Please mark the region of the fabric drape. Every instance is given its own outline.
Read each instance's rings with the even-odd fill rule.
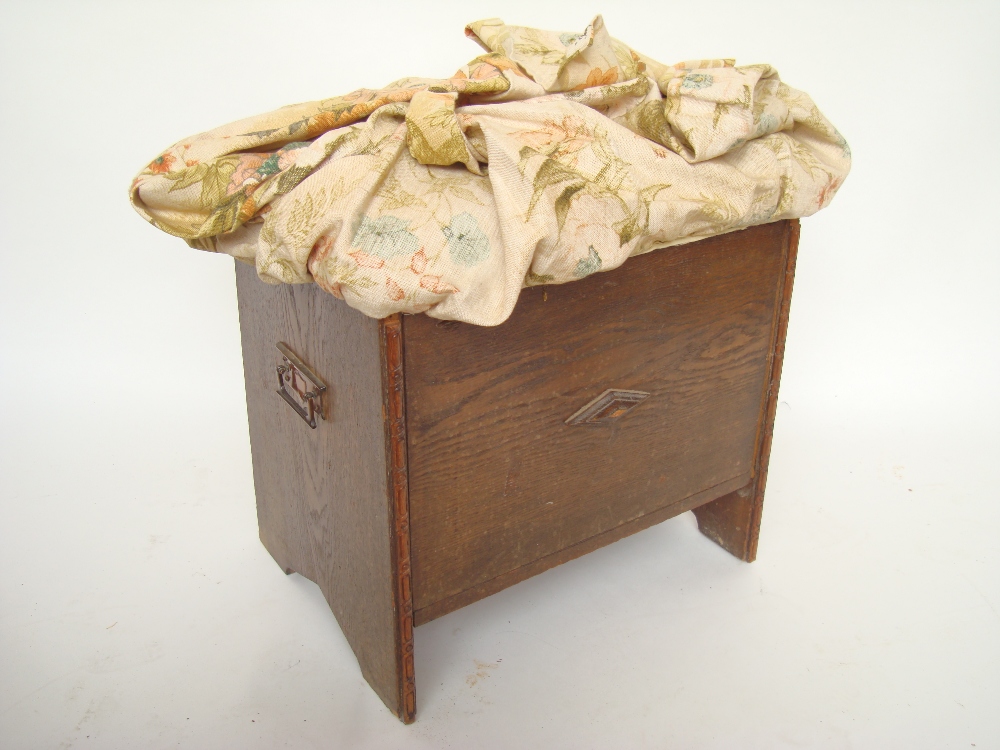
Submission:
[[[399,311],[496,326],[509,316],[523,286],[565,283],[617,267],[633,255],[761,223],[806,216],[828,205],[851,168],[848,144],[807,95],[784,84],[770,65],[735,66],[733,60],[702,60],[663,65],[610,37],[599,15],[582,33],[559,33],[506,25],[496,18],[472,23],[465,32],[487,51],[447,79],[405,78],[379,90],[360,89],[344,96],[291,106],[236,122],[180,141],[153,160],[134,180],[129,194],[136,210],[155,226],[197,248],[225,253],[255,264],[260,279],[274,283],[315,283],[368,315],[380,318]]]

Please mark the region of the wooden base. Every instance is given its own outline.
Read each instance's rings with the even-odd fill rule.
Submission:
[[[250,434],[261,541],[285,573],[295,571],[318,583],[355,654],[363,675],[385,704],[405,723],[416,717],[412,628],[677,514],[694,509],[701,532],[744,561],[755,558],[795,262],[799,222],[778,222],[632,258],[624,267],[561,286],[524,289],[509,321],[490,329],[413,315],[371,320],[313,285],[265,285],[248,264],[236,263]],[[276,394],[285,350],[325,384],[314,425],[290,398]]]

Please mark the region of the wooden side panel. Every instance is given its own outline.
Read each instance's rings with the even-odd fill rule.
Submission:
[[[770,372],[762,402],[753,482],[746,487],[694,509],[700,531],[732,554],[748,562],[755,561],[761,521],[762,510],[777,403],[797,253],[800,226],[797,219],[788,223],[783,277],[776,291],[775,321],[772,334]]]
[[[388,707],[405,720],[412,720],[412,701],[407,705],[404,631],[400,603],[399,566],[408,562],[397,543],[396,493],[401,473],[405,492],[405,451],[402,464],[393,461],[391,439],[402,440],[406,424],[399,419],[388,429],[384,417],[387,404],[402,408],[401,380],[395,401],[388,395],[399,379],[384,374],[386,353],[400,348],[399,340],[387,346],[381,322],[368,318],[313,285],[268,285],[259,281],[253,268],[236,262],[236,273],[253,466],[261,541],[285,572],[296,571],[319,585],[356,656],[364,676]],[[275,342],[286,343],[329,386],[325,420],[312,430],[277,394],[275,367],[280,361]],[[412,639],[409,635],[409,680],[412,688]]]
[[[415,316],[404,317],[411,531],[416,619],[420,623],[572,557],[566,550],[587,550],[642,527],[640,519],[652,513],[658,519],[721,496],[751,482],[755,466],[762,397],[770,374],[776,295],[785,271],[787,224],[782,221],[630,259],[622,268],[569,284],[524,290],[510,320],[493,329]],[[621,416],[602,423],[568,425],[564,422],[609,388],[651,394]]]

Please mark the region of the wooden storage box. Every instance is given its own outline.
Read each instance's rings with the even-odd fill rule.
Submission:
[[[372,320],[314,286],[273,286],[259,282],[252,267],[236,263],[250,433],[261,540],[280,566],[319,584],[358,659],[365,678],[391,710],[408,723],[415,715],[413,628],[561,563],[692,508],[703,533],[743,560],[754,560],[796,253],[798,221],[781,221],[634,257],[620,268],[568,284],[524,289],[510,320],[493,329],[409,314]]]

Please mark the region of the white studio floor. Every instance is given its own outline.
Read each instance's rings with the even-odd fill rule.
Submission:
[[[0,3],[0,724],[0,750],[397,749],[696,750],[1000,748],[1000,294],[1000,240],[992,219],[1000,200],[999,5],[972,0],[882,3],[718,0],[710,9],[641,2],[613,5],[471,0],[351,5],[331,1],[177,0],[166,2]],[[539,28],[581,29],[600,11],[611,34],[664,62],[720,56],[774,64],[787,82],[808,92],[852,144],[854,169],[830,208],[804,220],[757,562],[743,564],[699,534],[691,513],[666,522],[416,629],[417,722],[403,727],[370,691],[318,587],[296,575],[286,577],[258,542],[231,259],[196,251],[146,225],[129,207],[125,191],[136,171],[176,139],[257,112],[415,75],[447,76],[480,51],[461,34],[465,22],[492,16]]]
[[[257,541],[245,418],[236,402],[200,415],[153,412],[126,418],[95,402],[74,413],[54,439],[42,421],[17,413],[18,432],[5,434],[2,453],[15,479],[4,484],[0,638],[3,642],[0,735],[3,748],[404,748],[592,748],[671,747],[987,748],[1000,746],[995,708],[1000,697],[996,475],[961,471],[972,462],[984,467],[1000,446],[987,435],[937,427],[933,435],[907,424],[861,429],[853,418],[819,420],[785,403],[779,413],[759,556],[752,566],[735,559],[700,535],[687,513],[416,629],[418,722],[407,728],[397,722],[370,691],[317,587],[297,575],[286,577]],[[105,438],[92,440],[97,423]]]

